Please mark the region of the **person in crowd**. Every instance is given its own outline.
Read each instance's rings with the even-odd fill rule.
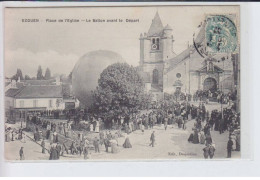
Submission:
[[[206,137],[205,136],[204,132],[200,132],[200,144],[205,144]]]
[[[108,149],[110,145],[110,142],[108,138],[107,137],[104,139],[104,143],[105,147],[107,153],[108,151]]]
[[[215,151],[215,148],[213,144],[209,144],[209,153],[210,159],[213,159]]]
[[[186,130],[187,126],[186,127],[187,120],[185,118],[183,121],[183,130]]]
[[[103,145],[105,137],[105,135],[103,131],[100,131],[99,133],[100,143],[101,147]]]
[[[152,135],[151,133],[150,142],[151,142],[149,146],[150,146],[154,147],[155,143],[155,131],[153,131]]]
[[[128,135],[126,134],[125,136],[125,140],[123,146],[125,148],[132,148],[132,146],[129,139]]]
[[[190,143],[193,142],[194,133],[191,133],[188,139],[189,144]]]
[[[206,136],[206,144],[211,144],[212,142],[212,138],[210,134],[206,134],[205,138]]]
[[[92,123],[90,125],[90,132],[93,132],[94,127]]]
[[[20,160],[25,160],[24,151],[24,147],[21,147],[19,152]]]
[[[199,132],[197,128],[194,128],[193,141],[192,140],[193,144],[199,144],[199,137],[198,132]]]
[[[233,142],[230,136],[227,144],[227,158],[231,158],[231,155],[233,146]]]
[[[85,146],[83,150],[84,157],[85,161],[86,159],[90,159],[88,148]]]
[[[117,140],[114,138],[110,140],[111,146],[111,153],[119,153],[120,149],[119,149]]]
[[[95,132],[98,133],[99,133],[100,129],[100,124],[101,118],[98,118],[97,122],[96,120]]]
[[[56,145],[57,155],[57,159],[59,159],[61,154],[62,148],[62,147],[59,143],[58,141]]]
[[[203,154],[205,159],[208,159],[209,155],[209,151],[210,147],[209,149],[209,144],[207,144],[206,147],[203,148],[203,152],[205,152]]]
[[[72,155],[76,153],[76,151],[75,142],[73,141],[70,147],[70,151]]]
[[[64,141],[62,145],[63,146],[62,151],[61,157],[62,156],[64,155],[64,150],[68,155],[69,153],[69,151]]]
[[[49,160],[58,160],[58,152],[56,148],[55,144],[52,143],[51,146],[49,153],[50,151],[50,155]]]
[[[240,151],[240,131],[236,136],[236,151]]]
[[[42,153],[45,154],[45,143],[44,138],[41,143],[42,149]]]
[[[180,118],[179,116],[178,121],[178,128],[182,128],[183,121],[181,116]]]
[[[100,152],[99,147],[99,139],[96,137],[95,136],[93,143],[95,150],[96,154],[98,152],[99,153]]]
[[[169,117],[165,116],[164,121],[164,129],[167,130],[168,122],[168,118]]]

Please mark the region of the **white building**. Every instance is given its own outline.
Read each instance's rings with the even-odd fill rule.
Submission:
[[[39,80],[35,80],[33,81],[28,81],[20,82],[19,88],[17,85],[19,82],[11,81],[12,86],[6,91],[5,96],[5,104],[6,110],[12,109],[17,110],[33,111],[52,110],[63,110],[69,108],[78,108],[79,104],[78,100],[72,97],[65,96],[63,91],[64,87],[60,82],[54,84],[53,81]]]

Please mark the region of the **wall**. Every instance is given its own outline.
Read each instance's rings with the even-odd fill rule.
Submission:
[[[62,98],[39,98],[31,99],[25,98],[27,99],[17,99],[15,100],[16,106],[16,108],[36,108],[34,106],[34,100],[37,100],[38,102],[36,107],[44,107],[49,110],[60,109],[64,109],[65,107],[65,105],[63,101],[62,102]],[[61,101],[60,105],[59,106],[58,108],[56,105],[57,99],[60,99]],[[24,106],[22,107],[20,105],[20,101],[23,101],[24,102]],[[49,100],[52,100],[52,107],[49,106]]]
[[[157,84],[162,85],[163,85],[163,72],[164,64],[162,63],[157,63],[151,64],[145,63],[143,66],[143,70],[144,72],[148,72],[149,73],[151,82],[152,82],[153,76],[153,70],[156,69],[158,70],[159,74],[159,83]]]
[[[10,97],[5,97],[5,108],[8,109],[12,108],[16,105],[15,104],[14,98]]]
[[[173,86],[175,82],[175,81],[180,80],[182,82],[183,86],[181,87],[181,91],[185,93],[189,93],[189,61],[186,61],[181,63],[172,70],[165,75],[164,80],[165,78],[164,88],[164,92],[171,94],[175,92],[176,87]],[[179,78],[176,77],[176,74],[179,73],[181,74],[181,77]],[[192,86],[194,83],[195,82],[192,82]]]

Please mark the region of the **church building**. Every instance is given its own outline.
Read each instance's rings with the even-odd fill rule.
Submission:
[[[139,38],[140,42],[140,60],[139,68],[145,83],[145,91],[153,93],[155,101],[162,99],[165,93],[172,94],[176,91],[180,91],[183,93],[192,95],[198,90],[208,90],[215,91],[219,89],[226,93],[232,91],[234,87],[233,68],[232,55],[226,55],[223,59],[223,55],[210,58],[203,57],[195,46],[203,43],[205,38],[205,23],[200,25],[196,37],[193,37],[194,41],[193,45],[188,45],[186,49],[179,54],[174,53],[174,43],[173,30],[170,25],[163,26],[163,24],[159,16],[158,12],[157,12],[147,33],[141,33]]]

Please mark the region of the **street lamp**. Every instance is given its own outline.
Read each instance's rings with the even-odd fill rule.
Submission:
[[[224,118],[223,115],[224,117],[223,112],[223,84],[225,80],[224,64],[225,58],[225,57],[222,57],[221,59],[222,63],[223,77],[222,83],[221,86],[221,95],[222,93],[220,101],[221,100],[220,104],[221,102],[221,108],[222,120]],[[227,58],[228,60],[228,55]]]

